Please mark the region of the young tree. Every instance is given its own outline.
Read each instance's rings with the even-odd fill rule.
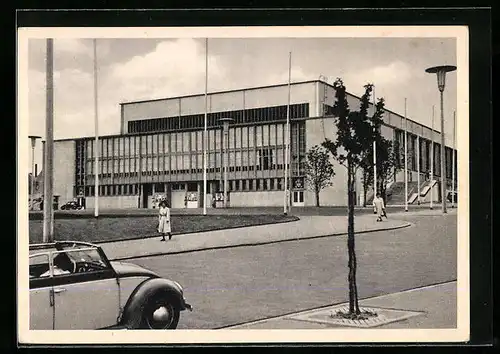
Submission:
[[[354,224],[355,189],[355,178],[358,167],[360,168],[373,147],[373,142],[380,133],[373,127],[372,118],[368,117],[368,110],[370,97],[373,87],[370,83],[365,86],[365,92],[361,99],[359,111],[350,111],[347,99],[346,89],[342,80],[338,79],[334,82],[335,96],[336,100],[333,109],[335,117],[335,123],[337,130],[337,135],[334,140],[326,139],[322,146],[328,149],[339,163],[347,168],[348,219],[348,237],[347,241],[348,251],[348,264],[349,272],[348,276],[349,290],[349,311],[347,315],[351,318],[358,318],[362,317],[359,307],[356,279],[357,263],[355,249]],[[376,105],[375,119],[381,119],[384,103],[382,99]]]
[[[329,152],[320,146],[316,145],[311,148],[308,152],[305,167],[306,182],[310,188],[314,191],[316,199],[316,206],[319,207],[320,205],[319,195],[321,190],[332,184],[331,180],[335,173],[332,164],[329,159],[330,155]]]

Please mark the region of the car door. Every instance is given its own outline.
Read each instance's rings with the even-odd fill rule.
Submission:
[[[58,330],[79,329],[77,330],[106,328],[115,325],[119,315],[119,288],[115,274],[112,268],[107,264],[105,268],[101,269],[86,269],[81,265],[85,263],[77,263],[75,268],[71,273],[67,274],[54,275],[53,287],[55,308],[55,313],[54,328]],[[82,252],[82,250],[67,250],[66,253],[71,256],[72,252]],[[97,250],[89,250],[89,252],[94,252],[98,254]]]
[[[55,309],[53,300],[52,285],[52,277],[41,277],[39,276],[49,269],[49,254],[41,254],[30,256],[30,276],[29,285],[30,289],[29,296],[29,301],[30,319],[29,326],[30,330],[50,330],[54,329],[54,321]]]

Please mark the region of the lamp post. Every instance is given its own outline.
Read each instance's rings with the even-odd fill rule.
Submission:
[[[229,143],[229,123],[234,119],[228,117],[226,118],[221,118],[220,120],[223,124],[223,162],[224,194],[223,207],[226,208],[227,206],[227,186],[228,182],[227,177],[228,161],[229,153],[228,155]]]
[[[35,163],[34,152],[36,144],[36,140],[42,138],[39,136],[35,136],[31,135],[27,138],[30,138],[31,140],[32,155],[31,162],[32,162],[31,175],[32,176],[30,186],[31,191],[29,196],[31,205],[30,206],[30,210],[32,207],[33,197],[34,193],[35,179],[36,178],[35,173]]]
[[[446,184],[445,163],[445,159],[444,118],[443,98],[443,94],[445,87],[445,83],[446,73],[454,71],[458,68],[455,67],[457,66],[446,65],[440,66],[431,67],[425,70],[428,73],[435,73],[437,76],[437,82],[440,95],[441,119],[441,146],[440,150],[441,160],[440,162],[441,166],[441,189],[442,211],[443,213],[447,213],[446,202]]]

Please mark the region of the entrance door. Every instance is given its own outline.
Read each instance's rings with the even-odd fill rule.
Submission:
[[[143,208],[147,208],[149,207],[148,202],[149,201],[151,196],[152,196],[152,185],[150,184],[143,184],[143,193],[141,197],[142,201],[141,206]]]
[[[292,206],[304,206],[304,191],[293,191]]]

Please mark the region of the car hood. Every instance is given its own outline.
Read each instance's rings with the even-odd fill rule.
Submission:
[[[113,268],[119,277],[142,276],[151,277],[155,277],[153,278],[160,277],[156,273],[150,270],[137,265],[131,263],[112,261],[111,264]]]

